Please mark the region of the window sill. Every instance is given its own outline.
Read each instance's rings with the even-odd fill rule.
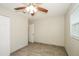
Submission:
[[[79,36],[77,36],[74,34],[70,36],[73,37],[71,38],[78,40],[79,42]]]

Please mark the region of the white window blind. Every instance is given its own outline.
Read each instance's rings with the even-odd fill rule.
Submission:
[[[79,41],[79,5],[73,12],[71,15],[70,20],[70,30],[72,37],[78,39]]]
[[[77,24],[73,24],[72,27],[72,33],[78,37],[79,37],[79,23],[75,23]]]

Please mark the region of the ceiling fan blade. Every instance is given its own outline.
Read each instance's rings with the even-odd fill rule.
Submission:
[[[48,11],[48,10],[42,7],[37,6],[39,7],[36,8],[40,11],[47,13]]]
[[[19,10],[27,8],[25,7],[18,7],[13,9],[18,10]]]

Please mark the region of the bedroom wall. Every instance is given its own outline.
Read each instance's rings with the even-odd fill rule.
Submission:
[[[21,15],[17,14],[10,17],[12,18],[11,25],[12,23],[11,27],[12,25],[11,30],[12,30],[11,37],[11,42],[10,40],[11,43],[11,47],[10,45],[11,49],[11,52],[13,52],[23,47],[28,45],[28,21],[27,16],[25,17]]]
[[[0,56],[6,56],[10,55],[10,19],[8,17],[2,16],[0,14]]]
[[[10,22],[10,31],[11,31],[10,35],[11,33],[10,37],[11,35],[10,40],[10,53],[11,53],[23,47],[28,45],[28,22],[27,15],[25,16],[24,14],[18,13],[12,11],[7,9],[6,11],[5,7],[0,6],[0,15],[2,15],[10,18],[11,19]]]
[[[79,4],[72,4],[67,14],[66,13],[65,24],[66,24],[65,27],[65,48],[68,54],[68,55],[73,56],[79,56],[79,40],[75,39],[76,38],[71,37],[70,32],[70,17],[78,6],[79,9]]]
[[[35,21],[33,21],[29,22],[32,24],[32,22],[33,22],[34,26],[34,33],[35,31],[34,36],[34,42],[44,43],[47,44],[60,46],[64,46],[64,16],[50,17],[46,16],[48,17],[34,17],[30,19]]]

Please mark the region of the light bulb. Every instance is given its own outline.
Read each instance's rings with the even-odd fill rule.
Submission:
[[[30,5],[30,6],[26,8],[26,10],[27,12],[32,13],[37,12],[37,9],[32,5]]]
[[[33,13],[35,11],[31,10],[30,9],[30,13]]]
[[[37,12],[37,9],[36,8],[32,9],[35,11],[33,12]]]
[[[29,12],[30,10],[29,6],[28,8],[27,6],[26,11]]]

